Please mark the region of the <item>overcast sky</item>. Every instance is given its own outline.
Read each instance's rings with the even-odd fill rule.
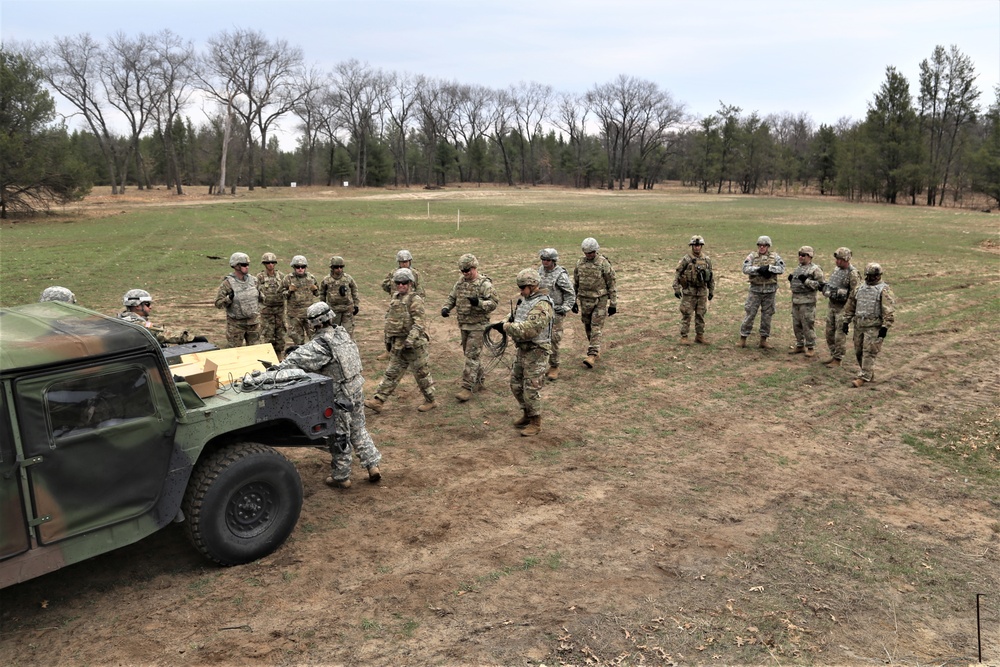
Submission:
[[[718,110],[720,101],[759,113],[807,113],[815,123],[833,124],[846,116],[860,121],[885,75],[885,68],[891,64],[909,80],[912,95],[918,94],[918,66],[937,46],[956,46],[975,63],[983,106],[992,103],[1000,77],[1000,0],[505,0],[267,0],[0,0],[0,39],[41,42],[85,32],[102,39],[118,31],[131,35],[168,28],[203,49],[209,36],[235,27],[260,30],[271,39],[284,39],[303,50],[307,63],[326,69],[352,57],[378,68],[500,88],[526,80],[549,84],[558,92],[582,92],[623,74],[655,82],[699,118]]]

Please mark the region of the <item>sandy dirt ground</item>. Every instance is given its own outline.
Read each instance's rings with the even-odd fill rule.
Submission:
[[[605,353],[594,371],[579,363],[586,346],[580,322],[568,319],[563,376],[546,388],[543,433],[523,439],[510,424],[517,416],[502,367],[489,374],[486,388],[465,405],[454,402],[460,354],[454,319],[431,318],[431,357],[442,407],[425,415],[415,412],[421,396],[410,376],[368,426],[384,455],[382,483],[373,486],[356,467],[353,488],[342,493],[325,487],[329,454],[309,449],[286,450],[302,474],[307,497],[298,527],[284,548],[256,563],[224,570],[209,565],[191,549],[178,525],[137,544],[0,592],[0,663],[8,665],[497,665],[838,664],[969,664],[976,661],[975,593],[993,597],[982,632],[986,663],[1000,665],[1000,507],[946,468],[915,455],[903,436],[959,421],[972,412],[997,420],[1000,368],[995,324],[980,323],[919,338],[901,334],[886,341],[877,384],[859,390],[848,388],[854,361],[835,371],[783,351],[736,348],[736,324],[709,317],[709,346],[678,346],[675,321],[658,322],[636,276],[640,266],[620,265],[621,314],[608,320]],[[385,364],[376,360],[382,315],[373,308],[358,319],[369,393]],[[795,386],[757,391],[753,380],[791,372]],[[788,318],[788,303],[780,301],[776,320]]]

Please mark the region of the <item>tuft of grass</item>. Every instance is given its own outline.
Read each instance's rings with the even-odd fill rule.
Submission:
[[[972,412],[945,428],[903,435],[902,440],[918,454],[942,464],[988,489],[995,489],[1000,478],[1000,408],[995,406]]]

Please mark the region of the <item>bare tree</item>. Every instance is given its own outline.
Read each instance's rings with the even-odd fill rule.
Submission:
[[[585,103],[585,98],[574,94],[565,93],[560,95],[557,101],[555,113],[552,120],[555,126],[567,134],[574,158],[574,186],[578,188],[583,187],[584,171],[584,140],[586,136],[586,120],[589,111]]]
[[[452,129],[456,145],[460,143],[465,146],[466,158],[468,162],[468,179],[471,180],[473,171],[477,172],[480,183],[485,160],[485,151],[484,146],[489,127],[488,111],[491,92],[488,87],[476,85],[464,85],[459,88],[458,102],[456,109],[456,121]]]
[[[385,85],[382,89],[385,97],[381,103],[389,118],[389,128],[387,134],[388,144],[396,165],[395,171],[397,185],[399,173],[403,173],[404,183],[408,188],[412,180],[408,162],[407,149],[408,135],[412,127],[414,111],[419,92],[425,80],[422,76],[414,76],[407,73],[393,73],[386,75]]]
[[[302,144],[306,165],[305,183],[312,186],[314,182],[314,165],[316,148],[323,129],[329,122],[329,117],[335,110],[324,103],[331,98],[328,78],[312,67],[299,82],[300,88],[296,96],[298,100],[293,110],[294,114],[302,121],[300,127],[303,134]]]
[[[426,182],[431,184],[440,141],[446,141],[451,129],[455,125],[459,96],[459,83],[424,79],[424,85],[419,89],[417,105],[423,139],[427,173]],[[442,185],[442,178],[432,180]]]
[[[510,90],[511,97],[514,101],[515,120],[521,144],[521,181],[537,185],[535,148],[536,144],[535,140],[541,132],[541,123],[547,116],[553,93],[551,86],[534,82],[526,83],[522,82]]]
[[[167,28],[153,37],[153,44],[157,57],[158,74],[164,93],[160,104],[153,109],[154,118],[162,141],[168,169],[168,180],[173,184],[178,195],[183,195],[182,175],[173,138],[174,125],[182,110],[189,102],[193,89],[194,68],[196,61],[194,49],[190,41],[185,41]]]
[[[382,123],[382,117],[387,87],[387,79],[380,71],[354,59],[337,64],[332,75],[332,87],[337,92],[339,124],[349,131],[354,147],[355,181],[358,186],[363,186],[367,181],[369,145],[373,137],[379,136]]]
[[[514,119],[516,114],[515,101],[512,97],[509,90],[496,90],[490,98],[490,106],[489,117],[492,130],[491,138],[496,144],[501,153],[505,177],[509,186],[514,186],[512,167],[510,157],[510,152],[506,143],[515,125]]]

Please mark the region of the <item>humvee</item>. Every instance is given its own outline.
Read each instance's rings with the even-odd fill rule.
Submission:
[[[309,373],[287,386],[266,385],[253,391],[233,388],[203,399],[171,371],[170,362],[179,355],[171,348],[163,349],[147,329],[70,304],[48,301],[0,310],[0,589],[138,541],[173,522],[182,522],[194,548],[219,565],[236,565],[259,559],[281,546],[297,524],[303,500],[302,482],[294,465],[274,446],[322,446],[327,436],[335,435],[337,410],[331,379]]]

